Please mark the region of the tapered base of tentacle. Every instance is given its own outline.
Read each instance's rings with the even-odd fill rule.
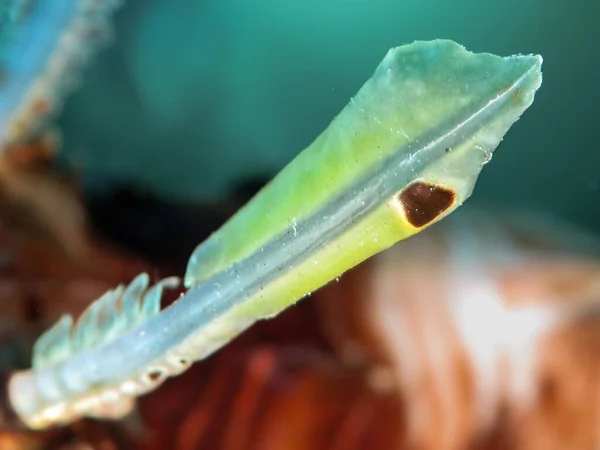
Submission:
[[[1,373],[0,376],[0,428],[5,429],[19,429],[26,428],[26,426],[13,407],[10,399],[9,390],[9,381],[11,378],[11,373]]]
[[[74,392],[75,388],[56,371],[47,371],[43,377],[31,370],[13,373],[7,382],[8,402],[14,409],[14,416],[31,429],[42,429],[71,422],[85,416],[106,419],[120,419],[132,412],[137,397],[152,391],[162,384],[167,378],[178,375],[188,369],[193,362],[206,357],[252,324],[252,320],[241,322],[229,320],[227,316],[219,320],[194,337],[185,341],[166,355],[148,366],[137,375],[114,384],[86,390],[78,395]]]
[[[69,423],[84,416],[108,419],[120,419],[126,416],[133,410],[135,403],[135,397],[126,395],[118,389],[105,389],[100,392],[92,390],[80,396],[74,401],[57,401],[48,406],[43,407],[48,400],[40,395],[40,387],[34,373],[30,371],[13,373],[5,384],[7,393],[5,397],[15,419],[22,424],[31,429],[40,429]]]

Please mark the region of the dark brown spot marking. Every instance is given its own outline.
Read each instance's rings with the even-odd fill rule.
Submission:
[[[418,228],[422,227],[428,224],[453,205],[456,195],[454,191],[446,187],[434,185],[421,181],[417,181],[409,186],[400,193],[398,197],[404,208],[407,220],[412,225]]]
[[[160,380],[163,376],[163,373],[160,371],[156,370],[148,373],[148,377],[151,382],[156,382]]]

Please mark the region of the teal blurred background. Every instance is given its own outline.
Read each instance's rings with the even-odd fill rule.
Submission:
[[[421,39],[450,38],[474,51],[500,54],[537,53],[544,55],[544,82],[533,106],[509,133],[478,183],[472,205],[545,210],[600,229],[600,150],[597,133],[600,110],[598,46],[600,42],[600,0],[506,0],[501,2],[398,0],[147,0],[139,2],[129,1],[116,17],[116,42],[101,54],[85,74],[83,87],[68,102],[62,119],[66,161],[83,169],[90,189],[101,190],[105,186],[123,182],[171,201],[217,202],[226,197],[237,183],[255,176],[272,176],[326,127],[368,78],[389,48]]]

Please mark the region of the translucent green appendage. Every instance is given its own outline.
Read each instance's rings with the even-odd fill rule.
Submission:
[[[441,40],[432,42],[419,42],[390,50],[372,77],[326,130],[273,180],[271,184],[207,241],[199,246],[191,257],[185,279],[188,287],[206,280],[286,233],[293,234],[300,225],[340,207],[339,199],[354,188],[364,189],[376,185],[383,187],[382,197],[392,195],[417,179],[425,177],[434,184],[441,182],[458,194],[458,204],[469,195],[480,170],[511,125],[532,102],[534,93],[541,83],[541,56],[516,56],[504,58],[489,54],[473,54],[454,42]],[[357,191],[366,212],[376,193],[362,195]],[[407,231],[414,229],[407,223],[403,223]]]
[[[530,105],[541,82],[541,56],[500,57],[489,54],[473,54],[451,41],[419,42],[390,51],[373,75],[327,129],[244,208],[191,255],[185,281],[188,293],[163,311],[140,315],[135,305],[135,319],[98,322],[91,313],[72,330],[70,323],[60,324],[39,343],[34,370],[14,375],[10,387],[11,402],[24,422],[36,429],[82,416],[115,417],[130,410],[134,398],[158,386],[167,377],[184,371],[191,362],[204,358],[258,320],[272,316],[370,256],[423,229],[451,213],[470,196],[480,172],[509,128]],[[114,296],[89,310],[104,311],[116,301]]]

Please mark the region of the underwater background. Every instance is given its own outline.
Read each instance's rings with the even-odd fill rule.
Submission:
[[[0,0],[0,57],[20,18],[10,14],[46,11],[56,21],[81,5],[99,9],[70,43],[67,64],[98,44],[93,36],[114,24],[112,42],[93,54],[79,84],[55,118],[52,104],[41,103],[42,126],[6,148],[0,159],[0,370],[27,370],[35,340],[66,312],[76,317],[105,292],[145,271],[153,283],[162,277],[186,272],[189,253],[328,126],[371,75],[389,49],[418,40],[452,39],[474,52],[543,55],[543,83],[527,113],[513,126],[480,179],[463,212],[361,264],[272,320],[261,321],[219,351],[140,399],[133,415],[118,421],[86,419],[46,432],[0,429],[0,448],[73,450],[82,448],[124,450],[256,449],[343,450],[403,448],[414,439],[423,450],[503,449],[526,450],[585,450],[598,441],[600,362],[600,246],[596,245],[600,231],[600,160],[596,120],[600,117],[599,0],[506,0],[502,2],[421,0]],[[503,210],[548,213],[537,229],[501,220]],[[594,232],[580,241],[575,227],[551,228],[559,216]],[[6,88],[0,66],[0,101],[18,91]],[[168,308],[184,291],[167,292],[161,305]],[[41,49],[45,34],[33,27],[32,42]],[[491,221],[467,210],[489,209]],[[18,67],[22,59],[14,52],[8,58]],[[403,367],[417,367],[412,380]],[[296,217],[289,223],[296,237]],[[411,428],[424,416],[423,427]]]
[[[600,211],[595,206],[600,196],[599,157],[596,120],[600,115],[600,65],[598,58],[600,2],[596,0],[506,0],[501,2],[410,0],[312,0],[277,2],[261,0],[151,0],[126,3],[116,14],[116,41],[99,55],[84,75],[84,85],[68,100],[60,124],[64,133],[64,159],[84,171],[87,189],[97,193],[121,183],[172,202],[219,202],[244,180],[269,179],[322,131],[373,71],[389,48],[418,40],[445,38],[457,41],[472,51],[507,55],[519,53],[540,53],[544,58],[544,82],[530,111],[512,129],[478,184],[470,205],[550,211],[584,225],[600,228]]]

